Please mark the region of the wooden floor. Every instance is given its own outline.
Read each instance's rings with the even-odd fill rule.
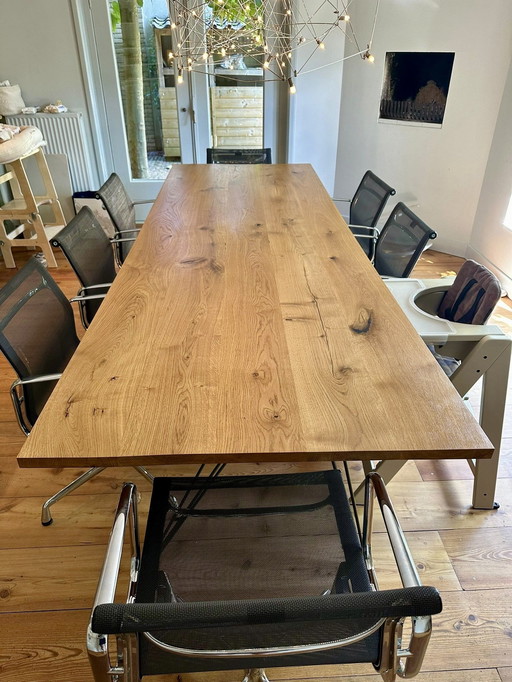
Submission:
[[[54,507],[54,524],[44,529],[38,521],[42,502],[77,474],[79,470],[19,470],[15,459],[24,439],[15,422],[7,390],[15,376],[2,357],[0,361],[0,577],[0,679],[4,682],[92,682],[85,651],[85,630],[113,514],[122,481],[133,480],[140,486],[143,513],[147,506],[149,485],[132,469],[109,469]],[[408,462],[389,488],[424,584],[436,585],[442,592],[444,611],[435,618],[433,636],[419,682],[512,682],[512,414],[509,408],[505,426],[497,499],[501,505],[497,511],[476,511],[471,508],[471,472],[465,462]],[[285,668],[269,670],[270,680],[309,680],[370,682],[379,679],[368,666]],[[428,251],[413,274],[420,277],[438,277],[459,269],[461,259]],[[392,574],[392,561],[382,533],[375,538],[375,554],[382,588],[398,585]],[[235,682],[243,677],[237,672],[168,676],[166,682]],[[79,288],[73,275],[58,253],[59,268],[51,273],[69,297]],[[271,471],[297,471],[307,465],[233,465],[229,472],[260,473]],[[502,299],[493,320],[512,333],[512,311],[509,299]],[[0,264],[0,286],[14,274]],[[28,254],[16,253],[16,260],[21,266]],[[360,477],[360,465],[352,465],[355,475]],[[181,466],[180,473],[191,473]]]

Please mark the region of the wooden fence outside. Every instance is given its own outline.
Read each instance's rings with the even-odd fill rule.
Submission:
[[[380,109],[380,118],[386,119],[412,121],[441,124],[444,116],[445,105],[435,102],[419,105],[410,100],[403,101],[385,100],[381,100]]]

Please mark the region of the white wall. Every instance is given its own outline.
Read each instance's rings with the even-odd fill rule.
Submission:
[[[83,113],[86,126],[87,142],[92,151],[91,138],[86,96],[83,83],[72,15],[69,0],[46,0],[42,3],[31,0],[1,0],[0,80],[7,79],[20,85],[24,101],[28,105],[45,105],[59,99],[72,111]]]
[[[339,124],[339,113],[342,85],[343,62],[333,63],[343,59],[345,39],[341,30],[335,30],[325,39],[325,50],[317,49],[302,71],[294,81],[297,90],[296,94],[290,96],[288,163],[311,163],[328,191],[332,195],[335,179]],[[333,6],[327,2],[318,12],[319,0],[307,0],[306,4],[316,21],[333,22]],[[296,51],[294,67],[299,71],[312,52],[311,48],[307,46]],[[304,5],[302,0],[295,5]]]
[[[512,293],[512,231],[502,224],[512,192],[512,62],[511,62],[488,162],[467,255],[491,268],[506,284],[509,294]]]
[[[396,199],[404,199],[417,206],[413,210],[439,233],[434,248],[463,256],[470,238],[512,50],[512,1],[495,0],[484,7],[478,0],[382,0],[372,49],[376,63],[370,64],[358,58],[345,62],[335,193],[335,197],[351,197],[365,171],[370,168],[398,190]],[[383,78],[386,51],[437,51],[456,52],[444,121],[442,128],[379,122],[379,104]],[[359,33],[371,21],[370,0],[363,0],[351,6],[351,15]]]

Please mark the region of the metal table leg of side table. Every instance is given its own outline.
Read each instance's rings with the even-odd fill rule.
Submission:
[[[494,497],[495,493],[507,392],[508,379],[510,366],[512,340],[505,336],[489,335],[482,338],[469,353],[462,364],[452,377],[452,382],[462,396],[483,376],[483,382],[479,421],[482,428],[495,447],[492,458],[469,463],[475,475],[472,506],[479,509],[490,509],[497,508]]]

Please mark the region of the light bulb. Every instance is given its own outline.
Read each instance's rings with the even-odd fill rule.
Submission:
[[[270,68],[269,67],[269,61],[267,60],[265,60],[263,64],[263,68],[266,69]]]
[[[206,52],[204,53],[203,53],[202,57],[204,61],[207,61],[208,59],[208,53]]]
[[[181,67],[178,71],[177,82],[178,84],[182,84],[183,82],[183,78],[182,71]]]
[[[316,41],[319,48],[320,49],[325,49],[325,44],[323,42],[318,39]]]
[[[286,12],[287,15],[290,16],[291,16],[291,11],[289,8]]]
[[[225,57],[226,56],[226,52],[225,48],[222,48],[221,51],[221,56]]]
[[[173,53],[171,52],[173,51],[170,51],[167,53],[167,57],[168,61],[172,60],[174,57]]]
[[[296,92],[296,88],[293,81],[291,77],[287,79],[289,80],[288,81],[290,94],[295,94]]]
[[[171,29],[175,29],[176,28],[176,24],[177,23],[173,22],[171,24]]]
[[[366,58],[368,62],[373,63],[374,63],[375,59],[374,55],[370,53],[367,53]]]
[[[340,18],[342,21],[347,22],[350,20],[350,16],[347,14],[343,15]]]

